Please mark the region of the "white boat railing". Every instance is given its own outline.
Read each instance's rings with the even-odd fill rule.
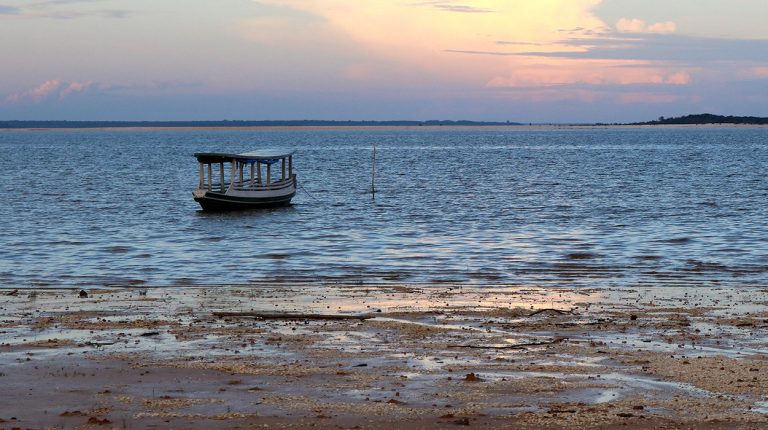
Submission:
[[[244,182],[237,181],[229,186],[231,190],[233,186],[235,191],[267,191],[280,190],[296,186],[296,177],[295,173],[292,177],[285,180],[280,180],[274,181],[268,184],[264,183],[259,184],[255,182],[253,184],[247,180],[242,181]]]
[[[233,184],[227,183],[224,184],[224,188],[227,192],[231,190],[238,191],[269,191],[280,190],[288,188],[296,188],[296,174],[293,177],[285,180],[278,180],[267,184],[263,183],[261,184],[256,183],[252,185],[248,180],[241,182],[238,181]],[[221,183],[210,184],[210,190],[207,184],[202,188],[197,188],[200,190],[217,192],[221,192]]]

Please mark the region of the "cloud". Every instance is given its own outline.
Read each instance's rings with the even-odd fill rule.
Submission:
[[[445,1],[427,1],[413,4],[414,6],[431,7],[442,11],[466,13],[491,13],[496,12],[496,10],[489,8],[465,5],[466,4],[456,4],[456,2],[443,0]]]
[[[12,15],[20,13],[20,9],[16,7],[4,5],[0,5],[0,15]]]
[[[498,45],[502,45],[523,46],[548,46],[548,44],[544,43],[535,42],[515,41],[496,41],[495,43]]]
[[[90,82],[82,85],[88,85],[82,90],[85,91],[95,87],[102,92],[125,93],[140,93],[148,91],[153,93],[166,92],[173,92],[179,90],[199,90],[204,88],[204,84],[200,82],[180,81],[151,81],[142,83],[123,83],[119,84],[113,83],[101,83],[97,84]]]
[[[53,79],[44,82],[31,89],[8,95],[4,100],[3,105],[30,104],[37,104],[47,100],[56,98],[62,100],[73,94],[86,91],[94,85],[92,82],[63,82],[57,79]]]
[[[527,51],[523,50],[502,51],[488,50],[466,50],[450,49],[445,52],[481,55],[541,57],[552,58],[654,61],[701,66],[709,62],[735,61],[768,62],[768,39],[733,39],[690,36],[671,34],[604,33],[596,36],[566,39],[549,44],[550,50]]]
[[[49,80],[30,90],[12,94],[6,97],[5,102],[8,104],[16,104],[24,102],[38,103],[49,96],[60,88],[62,84],[60,80]]]
[[[645,21],[638,19],[633,19],[621,18],[616,25],[617,30],[622,33],[645,33],[668,34],[676,32],[677,28],[676,24],[672,21],[660,22],[648,25]]]
[[[670,75],[666,77],[665,82],[666,84],[677,85],[686,85],[691,83],[691,77],[689,73],[680,71],[682,72],[677,72]]]
[[[68,85],[59,92],[59,99],[63,99],[72,94],[83,92],[88,90],[92,85],[93,87],[93,82],[79,83],[81,82],[72,82]]]
[[[490,88],[523,88],[572,86],[579,85],[583,87],[596,86],[615,86],[615,87],[644,85],[648,86],[671,85],[687,85],[693,80],[687,71],[670,71],[641,62],[620,62],[591,60],[589,61],[572,61],[568,63],[530,65],[519,67],[506,76],[499,76],[489,80],[486,86]],[[623,66],[633,66],[627,68]]]
[[[434,7],[443,11],[455,12],[468,13],[491,13],[496,11],[489,9],[478,8],[469,6],[461,5],[435,5]]]
[[[34,3],[33,5],[36,6],[54,5],[71,4],[93,3],[97,3],[107,1],[105,0],[45,0],[43,1],[39,1]]]
[[[118,19],[126,18],[130,16],[131,12],[124,10],[100,10],[96,11],[91,11],[87,12],[79,11],[53,11],[41,13],[36,16],[40,17],[54,19],[61,19],[66,20],[89,17],[111,18]]]
[[[0,15],[5,14],[13,14],[38,18],[61,19],[72,19],[88,17],[113,18],[118,19],[127,17],[131,15],[131,11],[119,9],[106,9],[74,10],[67,7],[75,5],[101,3],[107,0],[44,0],[46,1],[29,2],[21,7],[4,6],[0,4]]]
[[[752,67],[748,69],[740,74],[742,77],[751,78],[755,78],[759,79],[768,78],[768,66],[760,66],[756,67]]]
[[[547,104],[551,103],[576,102],[574,106],[583,108],[585,103],[593,105],[597,103],[604,106],[617,106],[627,110],[627,105],[642,106],[665,105],[676,103],[693,102],[701,98],[688,92],[682,92],[672,91],[668,88],[640,84],[632,86],[608,85],[575,84],[555,87],[533,87],[497,88],[498,94],[509,100],[537,104],[542,103]],[[595,119],[587,117],[591,122]]]
[[[315,25],[315,37],[306,38],[304,27],[283,25],[250,19],[246,38],[266,46],[269,42],[280,47],[283,40],[299,40],[280,52],[285,56],[300,52],[305,56],[314,56],[312,51],[329,45],[329,40],[342,40],[343,51],[338,50],[321,63],[336,61],[354,64],[353,75],[390,88],[398,84],[410,88],[433,87],[439,83],[445,85],[473,85],[480,90],[490,77],[499,75],[513,63],[528,61],[515,58],[479,58],[469,62],[458,56],[445,54],[451,49],[463,51],[491,51],[500,48],[498,41],[509,42],[503,48],[513,51],[531,50],[531,46],[548,47],[564,37],[556,30],[565,28],[593,31],[605,28],[604,22],[595,16],[592,10],[602,0],[472,0],[412,1],[372,0],[360,1],[338,0],[260,0],[260,4],[277,4],[307,13],[322,19],[322,27]],[[376,69],[398,69],[395,76],[379,78],[390,73],[375,73]],[[341,80],[346,77],[349,70],[344,63],[337,74]]]

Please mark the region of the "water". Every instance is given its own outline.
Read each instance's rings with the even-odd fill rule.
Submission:
[[[433,283],[591,287],[676,286],[768,286],[768,178],[768,129],[421,130],[376,131],[126,131],[0,132],[0,185],[4,202],[0,206],[0,287],[135,285],[170,286],[289,281]],[[217,214],[202,213],[191,197],[198,175],[194,152],[215,151],[242,152],[265,147],[298,149],[294,162],[302,187],[290,208]],[[370,198],[372,144],[377,148],[377,194]]]

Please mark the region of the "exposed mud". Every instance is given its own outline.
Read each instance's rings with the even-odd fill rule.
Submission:
[[[262,427],[285,428],[448,428],[463,425],[492,428],[768,428],[768,291],[761,289],[723,289],[663,288],[607,290],[519,288],[463,288],[456,286],[264,286],[165,289],[142,287],[90,290],[84,299],[74,290],[43,290],[7,295],[13,290],[0,290],[0,428],[143,428],[147,427],[206,428]],[[369,315],[367,320],[261,319],[251,314]],[[245,313],[240,317],[216,318],[218,311]]]

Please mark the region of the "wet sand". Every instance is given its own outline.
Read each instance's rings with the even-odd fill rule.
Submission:
[[[456,285],[326,285],[310,284],[168,288],[113,288],[88,291],[82,299],[74,289],[0,289],[0,428],[390,428],[395,429],[474,428],[768,428],[768,289],[658,288],[624,290],[503,287],[469,288]],[[360,319],[321,319],[357,315]],[[241,314],[221,317],[220,312]]]

